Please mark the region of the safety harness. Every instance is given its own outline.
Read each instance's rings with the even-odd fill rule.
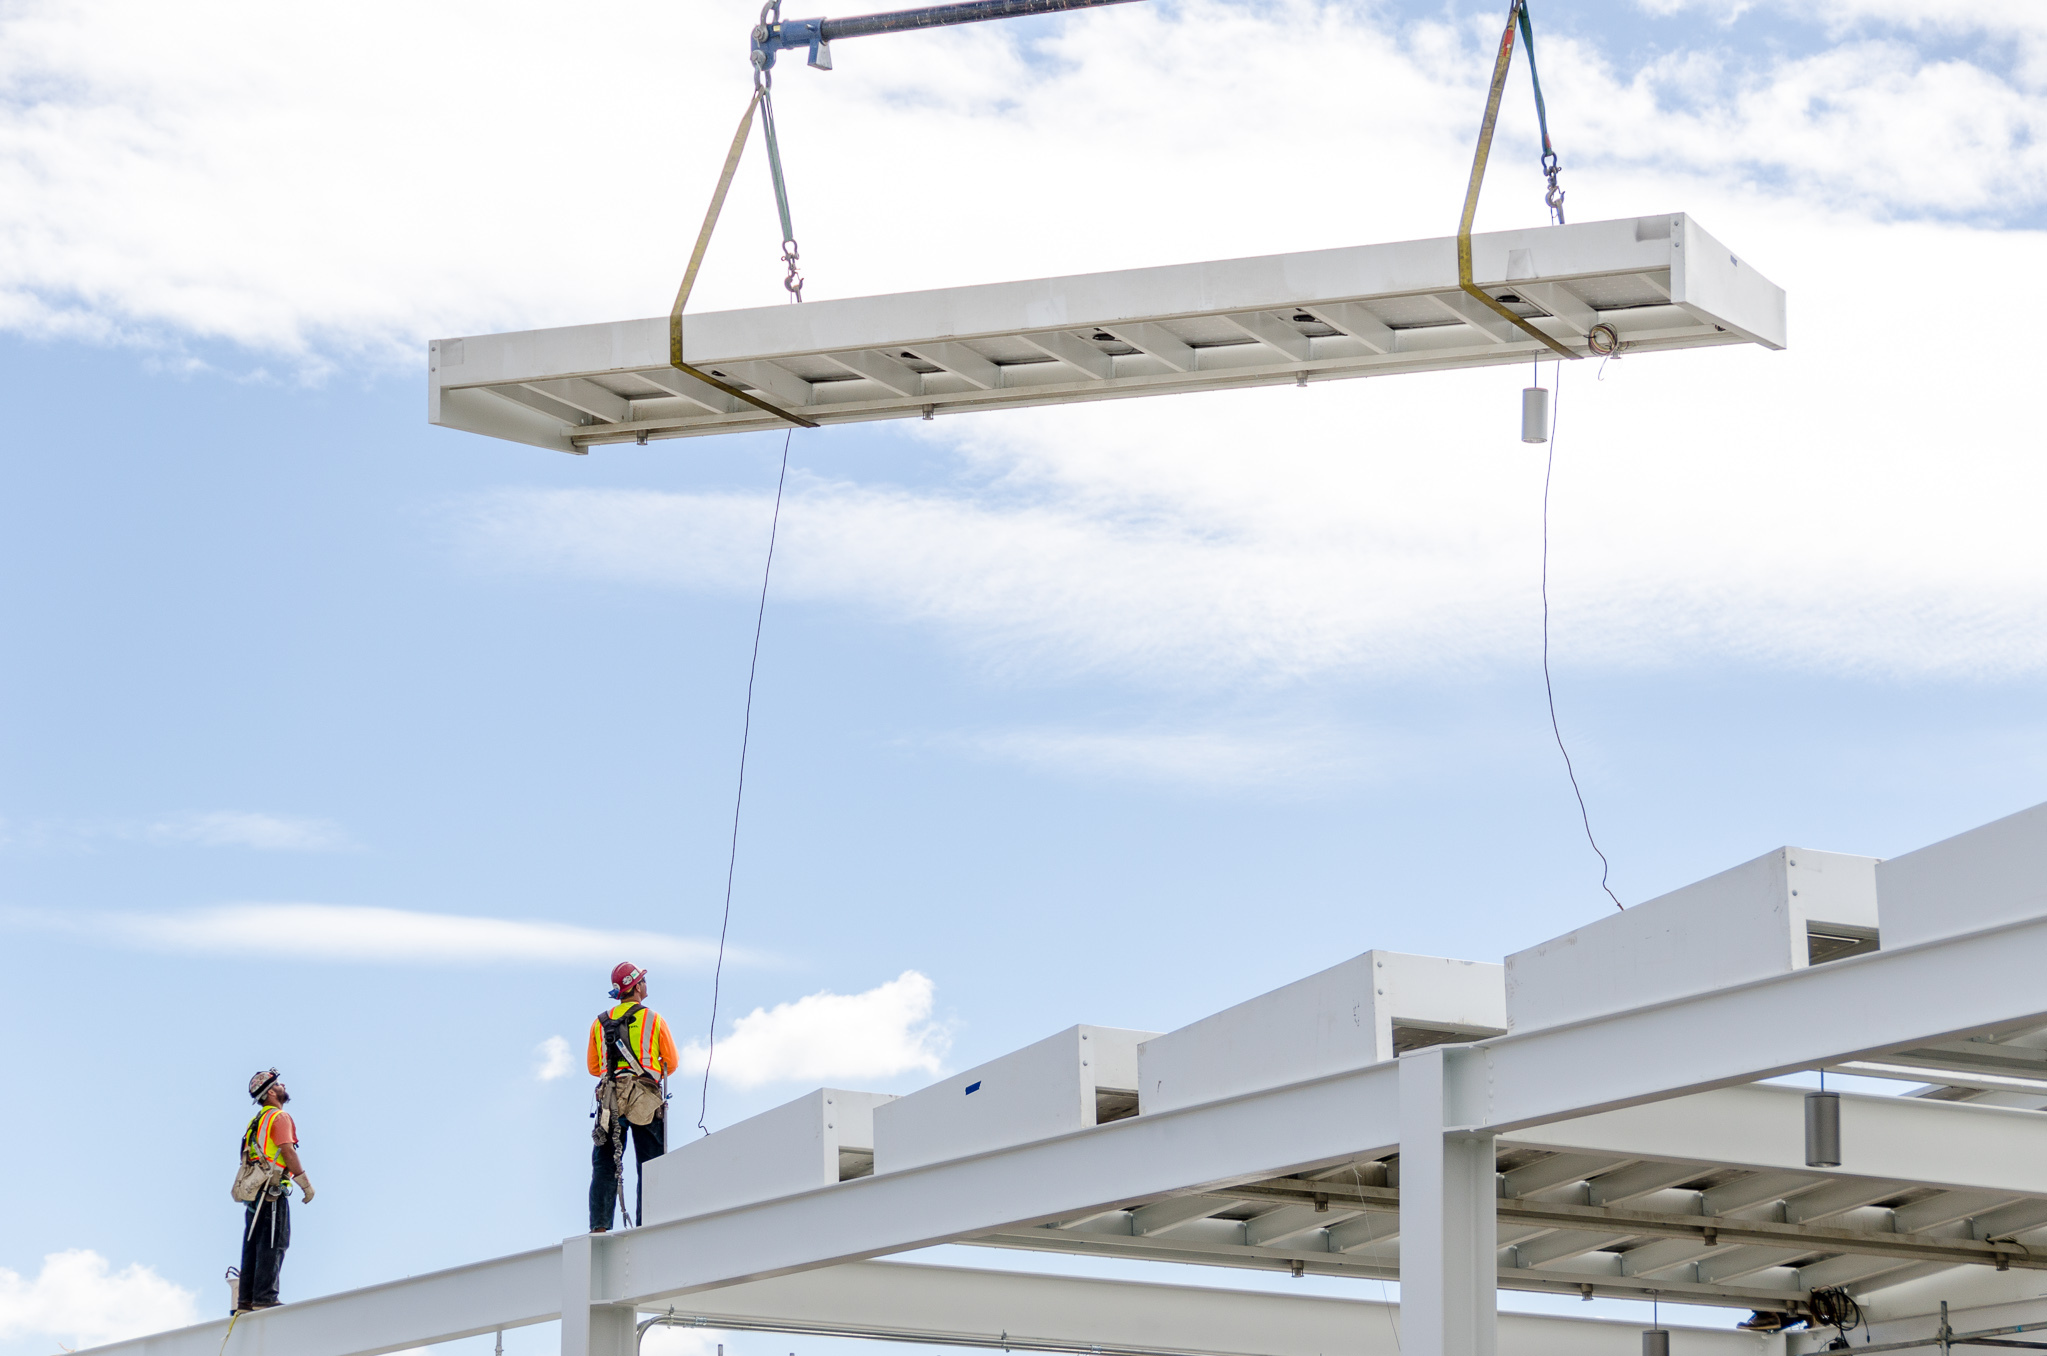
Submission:
[[[632,1003],[623,1013],[616,1016],[605,1014],[598,1019],[606,1047],[606,1077],[614,1076],[623,1068],[640,1077],[653,1077],[642,1065],[631,1049],[631,1025],[636,1016],[646,1010],[640,1003]]]

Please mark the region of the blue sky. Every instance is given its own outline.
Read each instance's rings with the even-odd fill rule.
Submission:
[[[745,77],[700,31],[744,32],[743,5],[639,16],[681,66],[613,80],[602,43],[535,6],[434,10],[408,44],[309,24],[220,2],[176,32],[145,7],[51,0],[0,7],[0,382],[16,415],[0,465],[0,1059],[0,1151],[25,1170],[0,1185],[0,1356],[23,1356],[215,1298],[236,1228],[224,1189],[251,1068],[287,1072],[321,1198],[305,1211],[285,1283],[299,1297],[547,1242],[578,1228],[587,1166],[583,1075],[545,1078],[550,1038],[579,1045],[613,958],[641,959],[681,1034],[704,1030],[757,585],[781,440],[766,434],[560,456],[426,426],[418,358],[427,337],[658,311],[711,169],[700,150],[615,134],[664,100],[723,139]],[[1541,462],[1516,439],[1520,369],[798,433],[763,646],[721,1028],[763,1010],[709,1103],[716,1127],[830,1081],[901,1092],[1079,1021],[1164,1030],[1373,946],[1490,960],[1594,918],[1606,905],[1546,723],[1535,595]],[[1921,23],[1900,5],[1785,3],[1538,10],[1546,83],[1576,217],[1687,209],[1792,292],[1793,348],[1640,357],[1562,374],[1553,564],[1558,708],[1620,896],[1631,904],[1786,843],[1888,856],[2047,798],[2036,374],[1998,278],[2038,260],[2047,26],[1987,0]],[[815,296],[1442,233],[1452,225],[1490,18],[1425,4],[1359,10],[1181,5],[1036,26],[1029,48],[994,30],[847,47],[830,78],[786,70],[782,119]],[[762,304],[776,293],[765,186],[749,166],[712,259],[705,305]],[[1486,214],[1500,225],[1540,220],[1520,81]],[[866,1046],[821,1069],[800,998],[847,994]]]

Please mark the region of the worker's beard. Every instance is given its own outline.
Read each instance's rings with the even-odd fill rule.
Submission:
[[[290,1094],[285,1091],[280,1091],[274,1104],[280,1108],[291,1100]]]

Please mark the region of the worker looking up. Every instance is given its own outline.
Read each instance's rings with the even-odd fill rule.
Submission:
[[[277,1306],[282,1261],[290,1242],[289,1187],[293,1181],[301,1188],[303,1201],[310,1202],[315,1195],[298,1152],[298,1138],[294,1118],[282,1108],[291,1099],[275,1068],[252,1075],[247,1089],[258,1109],[244,1133],[235,1197],[245,1202],[237,1313]]]
[[[648,973],[626,961],[613,968],[610,995],[616,1002],[593,1022],[587,1051],[589,1072],[598,1077],[589,1207],[591,1233],[608,1232],[622,1187],[624,1142],[629,1129],[639,1173],[632,1219],[638,1222],[646,1164],[665,1151],[665,1077],[677,1066],[677,1051],[668,1024],[645,1005]]]

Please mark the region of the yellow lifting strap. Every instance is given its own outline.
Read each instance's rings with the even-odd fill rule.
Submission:
[[[683,355],[683,311],[699,272],[762,98],[762,90],[756,88],[732,141],[705,218],[677,294],[670,316],[670,366],[697,380],[790,423],[807,428],[820,427],[815,422],[781,408],[686,362]]]
[[[1471,238],[1479,196],[1515,42],[1517,20],[1523,7],[1523,0],[1517,0],[1511,9],[1496,61],[1457,238],[1459,286],[1466,293],[1562,357],[1576,360],[1581,356],[1496,300],[1488,291],[1474,284]]]

